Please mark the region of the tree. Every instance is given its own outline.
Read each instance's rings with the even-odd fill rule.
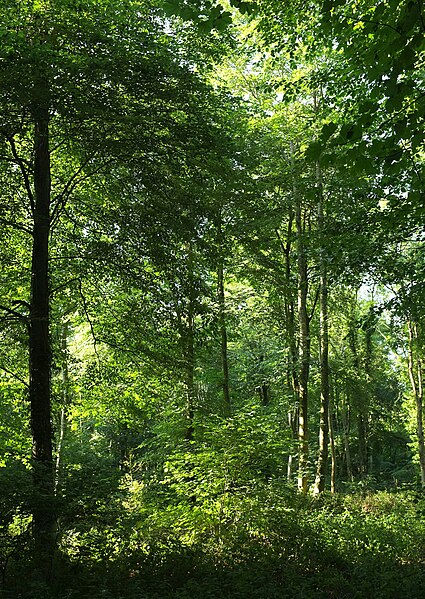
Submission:
[[[189,95],[201,102],[202,94],[194,83],[197,79],[172,56],[167,45],[172,35],[165,35],[154,8],[147,3],[122,2],[118,9],[115,2],[92,3],[85,12],[67,0],[42,4],[18,3],[11,0],[2,17],[3,52],[0,75],[3,91],[0,100],[3,123],[1,131],[4,151],[5,174],[17,182],[16,171],[20,177],[20,195],[26,194],[21,210],[13,220],[13,227],[32,231],[31,288],[29,303],[29,389],[33,443],[34,481],[39,497],[34,508],[33,523],[36,552],[44,568],[50,559],[54,543],[55,513],[50,499],[53,495],[53,458],[51,416],[51,282],[56,275],[49,262],[55,238],[61,235],[60,219],[67,212],[72,196],[76,197],[88,180],[124,163],[144,165],[145,186],[150,173],[155,172],[154,162],[157,156],[163,162],[169,160],[173,138],[186,131],[186,112],[190,107]]]

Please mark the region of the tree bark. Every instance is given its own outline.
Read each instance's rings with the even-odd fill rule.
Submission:
[[[375,326],[374,308],[372,304],[369,312],[370,316],[365,334],[365,353],[364,368],[368,385],[370,385],[372,379],[374,354],[373,337]],[[372,475],[373,473],[373,457],[372,448],[368,440],[369,438],[369,391],[365,403],[365,409],[363,417],[365,434],[364,432],[365,460],[366,464],[365,469],[365,474]]]
[[[320,415],[319,444],[319,452],[318,457],[315,483],[313,492],[315,496],[324,492],[327,470],[329,435],[329,338],[328,315],[328,290],[327,271],[322,240],[323,238],[324,216],[324,199],[321,184],[321,173],[317,165],[317,176],[319,188],[318,217],[318,222],[320,241],[322,247],[320,249],[320,366],[321,388]]]
[[[57,442],[54,481],[54,492],[57,496],[59,487],[63,445],[67,424],[67,412],[69,401],[69,383],[68,360],[68,347],[67,343],[68,333],[68,324],[66,321],[61,330],[60,336],[62,359],[61,373],[62,385],[62,403],[59,421],[59,438]]]
[[[367,405],[365,405],[366,399],[358,393],[357,400],[357,421],[358,443],[359,466],[358,470],[360,478],[364,478],[368,472],[367,468],[368,462],[367,432],[368,410]],[[357,331],[354,318],[354,316],[350,324],[349,335],[349,343],[353,358],[353,362],[357,376],[360,377],[361,367],[357,349]]]
[[[195,397],[194,374],[195,367],[194,350],[194,315],[193,262],[192,247],[188,243],[188,272],[189,276],[188,303],[186,337],[186,372],[187,416],[187,425],[185,437],[188,441],[192,441],[194,436],[194,415]]]
[[[347,412],[347,408],[346,399],[343,399],[342,404],[341,412],[341,416],[343,432],[344,444],[346,463],[347,477],[350,482],[354,481],[353,480],[353,475],[351,455],[350,445],[349,438],[349,427],[350,429],[349,421],[349,417]]]
[[[409,338],[408,367],[409,376],[415,400],[416,410],[416,421],[418,449],[420,469],[421,485],[425,490],[425,449],[424,434],[423,411],[423,388],[422,365],[421,359],[415,356],[415,346],[418,341],[418,329],[415,323],[408,321]]]
[[[363,478],[367,475],[368,471],[367,467],[368,463],[367,440],[366,423],[364,414],[360,411],[357,417],[358,438],[359,456],[359,469],[360,477]]]
[[[320,303],[320,359],[321,381],[320,423],[319,436],[319,451],[317,463],[316,479],[314,489],[314,494],[317,495],[323,492],[325,488],[328,455],[329,433],[329,350],[328,323],[327,298],[327,286],[326,273],[322,273],[321,280]]]
[[[331,472],[330,489],[332,494],[335,494],[336,490],[336,458],[335,441],[333,421],[333,415],[332,411],[331,402],[329,402],[329,410],[328,414],[329,430],[330,450],[331,456]]]
[[[299,394],[299,348],[297,342],[295,315],[294,297],[292,281],[291,256],[294,215],[292,208],[289,209],[286,241],[284,244],[277,229],[276,232],[284,255],[285,265],[285,286],[284,303],[288,348],[287,384],[292,391],[294,404],[293,408],[288,411],[288,424],[295,442],[297,438],[299,425],[298,419],[299,407],[298,409]],[[291,453],[287,462],[287,481],[291,481],[294,457]],[[294,184],[294,196],[296,192],[296,188]]]
[[[223,391],[224,407],[226,415],[231,416],[231,404],[230,387],[229,374],[228,351],[228,345],[226,321],[226,314],[224,282],[224,273],[223,260],[221,260],[218,269],[218,293],[219,315],[219,321],[221,340],[221,356],[223,380],[222,385]]]
[[[305,260],[305,256],[299,256],[299,299],[298,304],[300,320],[300,366],[299,389],[299,427],[298,431],[299,445],[299,468],[298,487],[303,493],[307,493],[308,481],[308,474],[307,474],[309,450],[308,443],[308,385],[309,371],[310,349],[309,324],[307,312],[307,273]]]
[[[42,569],[51,567],[47,562],[51,559],[54,548],[54,539],[55,517],[52,502],[54,491],[54,471],[52,453],[51,398],[51,351],[49,333],[49,276],[48,272],[49,254],[50,212],[51,181],[50,174],[49,129],[49,116],[48,109],[41,109],[36,113],[34,140],[34,204],[33,241],[31,271],[31,287],[29,337],[29,390],[31,417],[33,472],[35,492],[35,498],[33,512],[33,529],[36,559]]]
[[[295,207],[296,240],[298,287],[298,308],[299,330],[299,386],[298,391],[299,413],[298,441],[299,449],[298,480],[298,490],[306,495],[308,488],[308,459],[309,455],[308,436],[308,385],[310,361],[310,331],[307,307],[308,286],[307,261],[304,243],[304,229],[302,219],[302,206],[295,180],[293,149],[291,149],[293,172],[293,188]]]

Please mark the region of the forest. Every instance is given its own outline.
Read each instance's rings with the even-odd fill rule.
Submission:
[[[0,593],[1,599],[424,599],[425,595],[425,470],[423,361],[425,357],[425,11],[420,0],[2,0],[0,14]]]

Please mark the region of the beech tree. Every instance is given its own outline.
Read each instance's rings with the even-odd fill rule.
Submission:
[[[148,4],[121,3],[119,10],[114,2],[93,3],[84,11],[65,0],[40,4],[9,2],[2,16],[3,53],[0,74],[2,85],[1,103],[4,176],[16,181],[19,197],[23,197],[20,210],[6,223],[13,228],[28,230],[31,236],[32,250],[29,300],[16,298],[28,307],[29,361],[29,389],[33,446],[34,483],[39,496],[34,505],[33,522],[37,556],[51,556],[54,537],[55,515],[51,499],[53,495],[53,458],[51,416],[51,279],[56,276],[49,264],[51,239],[60,232],[59,220],[66,212],[71,197],[76,196],[85,182],[97,175],[111,170],[124,160],[140,164],[144,160],[143,176],[147,184],[156,158],[167,155],[174,130],[184,131],[188,95],[197,93],[193,85],[194,76],[179,65],[167,48],[167,38],[153,7]],[[170,97],[174,97],[173,114],[167,111]],[[6,313],[18,313],[16,309],[5,306]],[[183,80],[187,91],[182,92]]]

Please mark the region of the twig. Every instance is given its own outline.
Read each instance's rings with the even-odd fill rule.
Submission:
[[[60,215],[64,208],[67,200],[78,185],[89,179],[94,175],[103,170],[107,166],[113,162],[112,158],[80,178],[77,177],[89,163],[93,159],[93,155],[83,163],[66,184],[63,190],[55,199],[56,203],[52,212],[51,221],[52,228],[58,220]]]
[[[24,225],[17,223],[14,222],[10,220],[0,217],[0,222],[5,225],[17,230],[25,232],[27,234],[32,235],[32,230]]]
[[[19,155],[17,151],[15,141],[12,135],[8,139],[13,155],[21,171],[24,181],[25,186],[30,203],[32,211],[33,213],[35,210],[35,203],[34,196],[32,191],[28,174],[24,161]]]
[[[81,279],[79,278],[73,278],[60,285],[51,290],[50,293],[52,295],[56,293],[58,291],[64,288],[65,288],[72,283],[78,281],[80,285],[80,289],[81,287]]]
[[[318,285],[316,290],[315,297],[311,312],[310,317],[309,315],[308,319],[310,323],[312,319],[315,311],[315,310],[319,297],[320,289],[320,285]]]
[[[95,354],[99,365],[100,359],[97,349],[98,341],[95,333],[93,323],[90,316],[88,311],[87,302],[82,290],[82,283],[81,279],[78,279],[78,283],[79,293],[82,301],[83,309],[86,319],[89,324],[93,341],[93,345]]]
[[[0,369],[10,375],[22,384],[27,388],[29,388],[29,383],[17,375],[17,374],[10,370],[6,367],[4,365],[0,364]]]

